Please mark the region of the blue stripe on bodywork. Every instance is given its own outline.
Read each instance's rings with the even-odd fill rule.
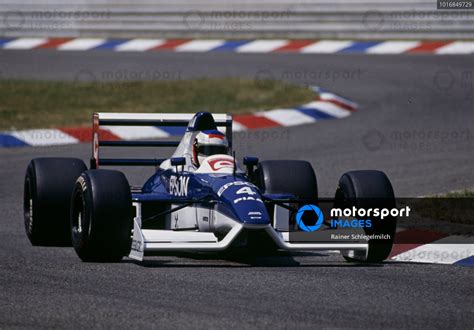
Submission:
[[[336,117],[330,115],[315,108],[297,108],[296,110],[300,112],[317,120],[332,119],[336,119]]]
[[[112,50],[117,46],[129,41],[130,40],[122,39],[107,39],[105,42],[100,45],[93,48],[91,49],[96,50]]]
[[[0,134],[0,146],[3,147],[15,147],[28,146],[28,144],[11,135],[5,134]]]
[[[362,42],[357,42],[353,44],[352,45],[338,51],[338,53],[364,53],[367,49],[379,44],[380,44],[380,42],[372,41],[366,41]]]
[[[230,40],[232,41],[227,41],[222,45],[215,48],[211,49],[211,51],[233,51],[237,48],[250,42],[252,41],[250,40]]]
[[[471,256],[469,257],[456,262],[455,264],[457,265],[466,266],[474,266],[474,256]]]

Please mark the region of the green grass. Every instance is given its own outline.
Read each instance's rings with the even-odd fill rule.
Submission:
[[[63,126],[90,126],[92,112],[165,112],[169,113],[202,111],[236,113],[249,113],[261,110],[293,106],[308,102],[313,98],[313,93],[308,89],[273,81],[230,79],[207,79],[164,81],[99,82],[61,82],[10,80],[0,81],[0,130],[31,128],[43,128]]]

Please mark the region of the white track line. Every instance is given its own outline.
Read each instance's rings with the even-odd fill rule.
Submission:
[[[130,140],[150,138],[157,138],[166,137],[170,136],[170,134],[158,128],[154,127],[141,127],[119,126],[111,126],[106,128],[110,132],[124,140]]]
[[[435,54],[469,54],[474,53],[474,42],[461,41],[457,41],[439,48],[435,50]]]
[[[319,98],[322,100],[328,100],[328,101],[332,100],[337,101],[344,104],[349,107],[355,110],[358,108],[358,104],[349,100],[334,94],[326,92],[320,92],[319,94]]]
[[[337,52],[354,44],[354,42],[352,41],[343,41],[329,40],[325,40],[323,41],[316,42],[313,44],[311,44],[300,49],[300,53],[333,53]]]
[[[226,40],[195,40],[188,42],[179,46],[175,48],[175,51],[180,52],[206,52],[211,50],[224,44]]]
[[[421,44],[419,41],[386,41],[374,46],[367,49],[365,53],[372,54],[400,54],[405,52],[410,49],[417,47]]]
[[[300,112],[294,109],[276,109],[274,110],[266,111],[257,113],[256,115],[264,117],[276,122],[282,126],[293,126],[311,123],[313,123],[317,120]]]
[[[59,46],[57,49],[61,51],[71,51],[88,50],[96,47],[102,44],[106,41],[106,39],[102,39],[90,38],[91,39],[83,38],[78,38],[65,43]]]
[[[117,51],[132,51],[141,52],[146,51],[153,48],[161,45],[165,43],[166,41],[162,39],[133,39],[131,40],[126,42],[115,47],[116,52]]]
[[[234,119],[233,123],[232,124],[232,130],[236,132],[244,131],[248,129],[243,125],[238,122]]]
[[[351,111],[342,108],[336,105],[331,103],[318,101],[315,101],[301,106],[301,108],[314,109],[324,112],[331,116],[338,118],[343,118],[349,116],[351,113]]]
[[[31,49],[43,44],[47,42],[49,40],[46,38],[19,38],[6,43],[3,47],[5,49]]]
[[[284,46],[288,44],[290,42],[287,40],[255,40],[237,48],[236,51],[240,53],[263,53],[270,52],[274,50]]]
[[[436,241],[432,243],[423,245],[395,256],[391,260],[406,262],[435,263],[446,264],[451,264],[474,255],[474,237],[456,236],[450,236]]]
[[[79,143],[79,140],[57,129],[36,129],[34,130],[25,130],[13,132],[10,133],[11,135],[28,144],[32,146],[44,146],[55,145],[74,144]]]

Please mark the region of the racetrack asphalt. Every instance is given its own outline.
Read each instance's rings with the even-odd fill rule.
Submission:
[[[245,257],[229,259],[214,255],[168,255],[152,258],[142,265],[128,260],[118,264],[81,263],[71,248],[32,247],[24,234],[22,218],[23,176],[29,159],[42,156],[70,156],[89,159],[91,147],[85,144],[39,148],[2,149],[0,175],[1,206],[0,247],[0,327],[135,327],[250,328],[379,327],[462,328],[472,327],[474,319],[473,268],[445,265],[390,263],[374,266],[349,265],[340,256],[331,254],[296,254],[273,257]],[[360,111],[345,119],[321,122],[311,125],[235,134],[236,156],[255,155],[263,159],[297,158],[310,160],[316,170],[322,196],[332,196],[341,173],[353,169],[373,168],[386,171],[399,197],[418,196],[474,186],[472,60],[471,56],[396,56],[252,54],[147,54],[98,52],[0,51],[1,78],[74,79],[114,77],[120,80],[127,74],[179,75],[178,79],[208,76],[235,76],[282,79],[308,85],[316,84],[354,100],[361,105]],[[138,184],[151,173],[150,169],[133,168],[128,171],[131,184]],[[134,157],[147,151],[135,149],[126,154]],[[337,71],[348,79],[335,77]],[[114,150],[110,153],[117,155],[122,151]]]

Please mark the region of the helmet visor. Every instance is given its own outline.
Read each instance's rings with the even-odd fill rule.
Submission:
[[[219,154],[227,154],[228,152],[228,148],[227,146],[219,145],[202,145],[198,147],[198,154],[209,156]]]

